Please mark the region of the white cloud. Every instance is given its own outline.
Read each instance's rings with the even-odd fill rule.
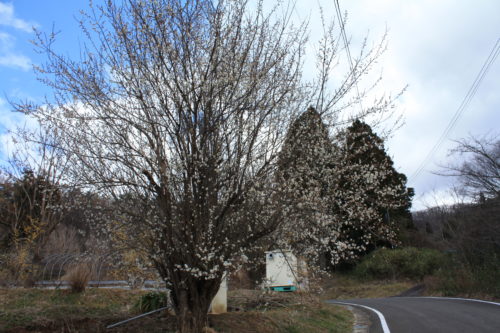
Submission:
[[[26,71],[31,69],[31,60],[26,56],[15,51],[15,37],[7,32],[0,31],[0,66],[4,66],[21,69]],[[18,18],[14,14],[14,8],[13,4],[0,2],[0,25],[11,27],[24,32],[32,32],[32,27],[36,25]]]
[[[16,68],[19,68],[26,71],[31,68],[31,60],[27,57],[14,51],[15,37],[9,34],[4,32],[0,32],[0,66],[4,66]]]
[[[9,156],[11,156],[15,149],[15,132],[20,129],[34,129],[38,128],[38,124],[34,118],[25,116],[25,115],[19,112],[14,112],[8,102],[1,98],[0,99],[0,166],[5,164]]]
[[[8,26],[27,32],[32,32],[32,28],[35,24],[30,23],[21,19],[15,17],[14,12],[14,8],[13,4],[9,3],[4,3],[0,2],[0,25],[4,25]]]
[[[449,206],[457,204],[472,202],[470,199],[465,197],[459,193],[459,191],[450,184],[446,187],[431,190],[417,197],[413,201],[413,205],[412,209],[415,211],[422,210],[432,207],[439,206]]]
[[[14,129],[17,124],[19,120],[9,109],[7,102],[1,98],[0,99],[0,153],[0,160],[5,161],[7,156],[11,153],[12,149],[12,145],[11,134],[8,130]]]
[[[12,67],[16,68],[16,67],[26,71],[30,69],[31,69],[31,62],[29,58],[23,55],[19,54],[14,54],[10,53],[5,55],[0,55],[0,65],[3,66]]]
[[[15,51],[15,37],[8,33],[0,31],[0,66],[5,66],[14,68],[18,68],[26,71],[31,69],[31,61],[28,57],[21,54]]]
[[[487,0],[472,4],[468,1],[450,1],[414,0],[402,1],[392,0],[376,1],[341,1],[342,10],[348,10],[350,20],[347,25],[347,33],[356,41],[370,29],[370,35],[375,36],[387,27],[389,31],[389,47],[379,64],[384,67],[384,81],[382,88],[387,91],[395,91],[400,84],[409,83],[409,88],[398,104],[405,112],[406,123],[388,143],[389,150],[394,156],[395,165],[408,176],[414,173],[447,127],[499,35],[500,23],[498,16],[500,5],[498,1]],[[472,135],[480,135],[489,131],[498,131],[500,98],[498,94],[498,79],[500,75],[500,59],[496,60],[474,98],[440,148],[425,166],[424,171],[409,184],[416,189],[415,209],[419,209],[428,204],[451,203],[454,199],[445,189],[452,187],[456,180],[431,174],[452,158],[447,156],[447,151],[454,145],[451,140]]]
[[[14,43],[14,37],[11,35],[7,33],[3,32],[0,31],[0,51],[4,52],[4,51],[13,47]]]

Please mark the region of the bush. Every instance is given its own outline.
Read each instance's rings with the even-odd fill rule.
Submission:
[[[446,255],[436,250],[430,249],[419,249],[410,247],[398,249],[389,249],[383,248],[374,251],[363,259],[355,268],[353,272],[354,276],[363,279],[396,279],[400,278],[421,279],[428,275],[432,275],[441,267],[446,263]]]
[[[87,263],[80,263],[70,269],[70,270],[67,274],[63,279],[69,281],[72,292],[79,293],[85,291],[87,285],[89,281],[92,274],[92,270]]]
[[[33,251],[29,244],[21,244],[5,252],[0,252],[0,286],[17,286],[32,287],[34,283],[39,277],[39,267],[33,264]]]
[[[168,298],[166,293],[162,292],[149,292],[141,297],[135,305],[135,308],[143,312],[147,312],[155,310],[167,306],[168,302]]]
[[[465,295],[471,296],[479,294],[489,295],[495,298],[500,298],[500,267],[498,264],[498,257],[494,255],[484,258],[483,264],[468,264],[456,261],[452,264],[447,266],[438,272],[429,287],[432,289],[441,293],[445,296],[454,296]]]

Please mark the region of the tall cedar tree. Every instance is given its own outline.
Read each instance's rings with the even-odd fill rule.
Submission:
[[[407,179],[405,175],[396,171],[392,160],[386,153],[383,140],[375,134],[369,125],[359,120],[357,120],[341,134],[341,147],[344,169],[338,186],[343,194],[354,194],[364,188],[362,195],[358,197],[355,204],[359,207],[363,207],[369,214],[362,216],[363,221],[356,221],[343,229],[342,236],[363,245],[361,254],[377,245],[396,245],[398,241],[398,233],[400,228],[406,228],[412,225],[410,212],[411,202],[414,192],[412,188],[406,188]],[[376,233],[371,228],[365,229],[366,225],[375,227]],[[378,232],[384,230],[382,234]],[[343,197],[352,197],[348,195]]]

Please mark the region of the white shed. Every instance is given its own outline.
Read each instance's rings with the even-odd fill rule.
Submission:
[[[269,251],[265,252],[266,256],[266,287],[272,290],[281,291],[295,291],[298,286],[297,276],[298,270],[297,258],[290,250],[276,250],[274,251]]]

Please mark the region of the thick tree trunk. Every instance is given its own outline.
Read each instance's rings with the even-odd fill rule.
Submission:
[[[207,280],[198,280],[191,278],[188,281],[184,280],[183,286],[179,287],[173,286],[172,297],[175,309],[179,333],[202,333],[203,328],[208,326],[208,310],[212,299],[217,292],[221,281]]]

